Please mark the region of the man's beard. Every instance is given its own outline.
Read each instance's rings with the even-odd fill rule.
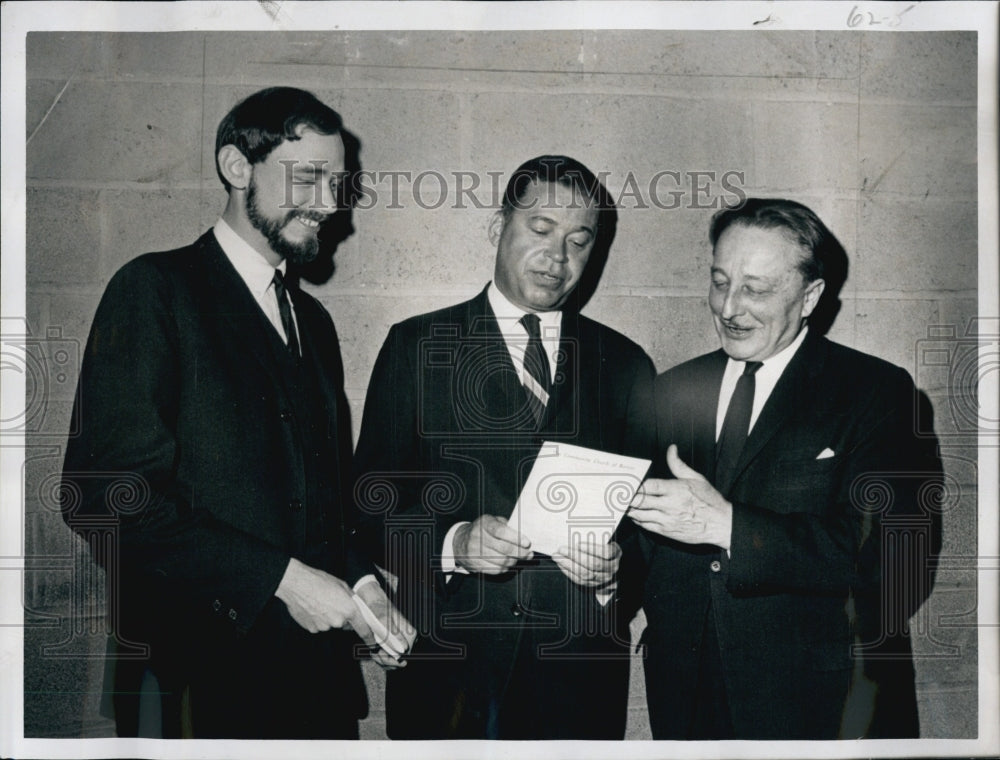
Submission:
[[[307,238],[300,242],[294,242],[283,236],[282,231],[293,219],[297,212],[288,212],[283,220],[277,221],[266,217],[258,206],[257,201],[256,185],[253,177],[251,177],[245,201],[245,209],[249,220],[254,227],[265,236],[271,249],[290,263],[296,265],[306,264],[314,260],[319,253],[319,241],[315,238]]]

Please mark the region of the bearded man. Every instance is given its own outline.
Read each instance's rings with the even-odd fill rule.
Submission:
[[[355,645],[376,642],[354,599],[357,594],[391,630],[412,642],[413,631],[392,609],[369,562],[350,541],[351,441],[341,358],[333,321],[319,302],[297,288],[285,269],[316,258],[321,224],[334,213],[346,159],[339,115],[306,91],[272,87],[252,95],[231,109],[218,128],[215,151],[218,174],[229,194],[225,211],[213,228],[185,249],[142,255],[121,268],[107,286],[90,333],[75,401],[82,431],[69,441],[65,462],[63,515],[68,525],[91,542],[94,557],[107,573],[111,640],[107,686],[120,736],[231,738],[355,738],[368,706]],[[386,668],[399,665],[382,652],[374,655]]]

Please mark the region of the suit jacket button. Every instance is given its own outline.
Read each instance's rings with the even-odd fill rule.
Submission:
[[[233,621],[237,620],[237,613],[235,609],[230,609],[228,615],[229,619]]]
[[[287,422],[292,419],[292,413],[288,410],[282,410],[280,413],[280,420]]]
[[[215,612],[219,612],[221,608],[221,601],[217,599],[215,599],[212,606]]]
[[[511,614],[515,617],[520,617],[522,614],[522,608],[520,604],[515,602],[511,607]]]
[[[301,500],[297,499],[294,499],[289,502],[289,507],[291,511],[297,511],[301,510],[303,505]]]
[[[711,562],[710,566],[711,572],[720,572],[721,568],[721,563],[717,560]]]

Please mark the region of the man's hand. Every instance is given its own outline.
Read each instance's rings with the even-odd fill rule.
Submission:
[[[609,587],[609,591],[614,589],[610,586],[618,569],[622,553],[618,544],[614,542],[603,544],[591,542],[579,542],[572,547],[561,547],[551,557],[564,574],[580,586],[598,588]]]
[[[689,544],[710,544],[729,550],[732,530],[732,505],[700,474],[688,466],[679,458],[676,445],[670,445],[666,455],[667,465],[678,480],[647,479],[640,488],[627,514],[640,527],[663,536]]]
[[[501,574],[508,571],[520,560],[530,559],[534,554],[530,550],[530,541],[508,525],[505,518],[487,514],[466,525],[461,526],[455,534],[454,547],[456,565],[469,571],[487,574]]]
[[[335,628],[353,630],[370,646],[376,645],[374,636],[353,599],[352,589],[341,579],[292,558],[274,595],[285,603],[292,618],[301,626],[310,632],[315,633]]]
[[[377,581],[372,581],[361,586],[357,589],[356,593],[381,622],[385,625],[390,634],[394,635],[406,643],[405,651],[400,653],[402,655],[409,651],[413,644],[417,634],[416,630],[391,602]],[[393,669],[406,666],[406,662],[394,658],[379,646],[372,654],[373,659],[386,669]]]

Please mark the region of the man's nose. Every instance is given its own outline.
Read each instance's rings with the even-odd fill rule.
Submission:
[[[565,263],[568,259],[568,247],[570,243],[567,239],[561,240],[553,240],[546,250],[546,254],[549,258],[558,263]]]
[[[728,319],[742,312],[742,300],[739,295],[739,288],[731,288],[726,294],[722,306],[721,315],[724,319]]]

